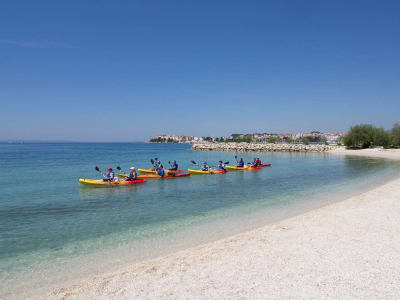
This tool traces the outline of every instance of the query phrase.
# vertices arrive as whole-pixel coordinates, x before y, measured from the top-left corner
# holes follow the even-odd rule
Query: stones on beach
[[[191,148],[192,150],[215,151],[224,151],[247,152],[324,152],[332,150],[335,147],[327,145],[316,145],[294,144],[276,144],[270,143],[266,144],[248,143],[236,143],[211,143],[193,144]]]

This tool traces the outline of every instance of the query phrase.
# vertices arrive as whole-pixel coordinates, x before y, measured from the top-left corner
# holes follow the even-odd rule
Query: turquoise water
[[[212,240],[246,230],[326,204],[383,182],[399,174],[400,165],[387,160],[325,154],[309,154],[269,153],[257,154],[265,162],[272,163],[272,167],[256,172],[230,172],[224,175],[196,176],[166,180],[150,180],[142,185],[125,187],[97,188],[80,186],[77,178],[100,178],[93,168],[97,165],[103,169],[119,165],[125,169],[131,166],[146,168],[150,166],[149,159],[157,157],[167,165],[166,161],[177,159],[181,169],[194,168],[190,161],[215,163],[220,159],[234,163],[234,153],[222,152],[192,152],[188,145],[170,144],[120,143],[56,143],[52,144],[0,144],[0,163],[2,170],[0,205],[0,296],[21,295],[36,289],[56,286],[96,273],[113,270],[126,264]],[[239,154],[248,162],[256,154]]]

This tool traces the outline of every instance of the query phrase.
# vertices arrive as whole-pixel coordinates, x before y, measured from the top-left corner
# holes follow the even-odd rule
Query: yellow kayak
[[[241,170],[246,171],[244,170],[250,171],[254,171],[263,169],[260,167],[245,167],[229,166],[225,166],[226,169],[231,170]]]
[[[218,170],[213,170],[207,171],[192,169],[188,169],[188,173],[194,174],[197,175],[201,175],[218,174],[222,174],[227,172],[228,171]]]
[[[84,185],[97,186],[119,186],[124,185],[124,186],[128,185],[132,185],[141,183],[145,183],[146,181],[145,179],[141,179],[133,181],[123,181],[125,180],[118,181],[114,181],[110,182],[104,181],[101,179],[100,180],[94,179],[79,179],[79,183],[80,183]]]
[[[156,171],[155,170],[147,169],[138,169],[139,174],[140,173],[147,174],[156,174]],[[178,173],[182,172],[182,170],[178,170],[174,171],[170,170],[163,170],[167,173]]]

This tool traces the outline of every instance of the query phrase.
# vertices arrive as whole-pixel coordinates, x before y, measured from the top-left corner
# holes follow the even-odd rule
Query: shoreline
[[[183,297],[198,298],[202,297],[217,298],[257,298],[268,292],[272,297],[323,297],[334,298],[339,295],[343,297],[382,296],[376,292],[377,284],[372,282],[372,278],[358,279],[359,274],[368,274],[370,269],[384,276],[390,268],[394,268],[392,284],[387,276],[379,281],[389,292],[389,297],[400,295],[400,288],[394,288],[395,277],[399,281],[400,262],[394,261],[394,266],[379,263],[383,258],[397,254],[400,249],[400,239],[396,237],[400,231],[400,204],[400,179],[398,178],[362,194],[274,223],[243,233],[157,258],[131,265],[118,271],[89,278],[71,286],[58,289],[43,297],[51,299],[68,298],[81,299],[118,297],[123,298],[143,297],[148,298],[173,298]],[[354,150],[337,149],[327,152],[342,155],[355,155],[377,157],[400,160],[400,150],[380,150],[376,149]],[[385,240],[392,250],[378,251],[379,255],[375,258],[373,241],[367,237],[371,235],[378,239],[390,235],[393,241]],[[343,242],[347,234],[346,242],[342,246],[340,253],[331,248],[333,243]],[[292,251],[290,243],[302,254],[291,258]],[[360,261],[350,269],[345,265],[353,264],[352,258]],[[275,263],[283,258],[283,270]],[[347,262],[339,268],[335,264],[343,260]],[[352,256],[354,251],[363,253],[358,257]],[[330,264],[326,265],[324,257],[329,257]],[[359,287],[357,291],[349,290],[349,287]],[[249,277],[254,280],[247,288]],[[302,286],[304,291],[297,290],[295,286]],[[294,260],[294,264],[289,265],[286,260]],[[312,261],[320,260],[322,267]],[[367,232],[366,228],[373,228],[373,232]],[[369,282],[371,286],[363,286],[364,282]],[[340,229],[342,234],[332,234]],[[303,277],[314,282],[304,282]],[[283,272],[288,277],[280,278]],[[345,275],[354,272],[348,279]],[[348,214],[352,218],[343,218]],[[357,244],[356,249],[350,244]],[[332,267],[335,271],[332,278]],[[310,249],[309,242],[314,246]],[[322,229],[325,235],[320,235]],[[371,225],[367,222],[371,218]]]

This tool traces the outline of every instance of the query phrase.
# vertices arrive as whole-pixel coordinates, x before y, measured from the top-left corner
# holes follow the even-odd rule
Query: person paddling
[[[255,167],[254,168],[258,166],[258,163],[256,158],[254,158],[252,163],[251,166],[251,167]]]
[[[135,167],[131,167],[130,170],[130,174],[129,172],[128,177],[124,180],[129,181],[135,181],[137,178],[137,173],[135,169]]]
[[[110,182],[114,181],[115,175],[112,168],[108,168],[108,173],[106,174],[106,178],[103,179],[103,181],[107,181]]]
[[[165,172],[163,166],[164,165],[160,165],[158,169],[157,170],[157,174],[162,177],[166,176],[165,175]]]
[[[245,164],[242,157],[241,159],[240,157],[240,160],[237,165],[237,167],[241,167],[242,169],[245,165]]]
[[[209,171],[210,168],[208,164],[206,163],[208,162],[204,162],[203,164],[202,171]]]
[[[225,171],[226,171],[225,165],[224,165],[222,161],[219,161],[218,170]]]
[[[178,165],[175,159],[171,165],[170,163],[170,169],[169,170],[173,171],[177,171],[178,169]]]
[[[154,162],[152,159],[151,161],[153,165],[153,168],[152,166],[151,170],[156,171],[157,171],[161,164],[160,160],[157,159],[159,158],[155,158]]]
[[[261,158],[257,158],[257,166],[259,166],[259,168],[262,164],[261,160],[259,159]]]

